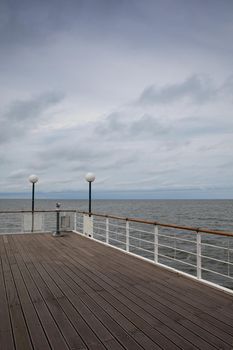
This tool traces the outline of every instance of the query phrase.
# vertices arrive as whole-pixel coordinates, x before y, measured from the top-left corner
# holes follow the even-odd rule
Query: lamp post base
[[[55,232],[51,235],[54,237],[63,237],[64,235],[63,234],[59,232],[58,234],[58,232]]]

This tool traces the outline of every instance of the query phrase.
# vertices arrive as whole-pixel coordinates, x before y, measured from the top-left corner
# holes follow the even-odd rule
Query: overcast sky
[[[0,0],[0,193],[22,193],[30,190],[28,175],[35,174],[40,177],[37,190],[44,193],[55,192],[61,197],[68,193],[71,197],[87,188],[84,178],[85,173],[90,171],[96,174],[94,190],[100,197],[177,198],[233,198],[233,0],[37,0]]]

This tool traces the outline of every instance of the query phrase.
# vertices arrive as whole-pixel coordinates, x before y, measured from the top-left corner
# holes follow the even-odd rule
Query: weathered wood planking
[[[127,349],[131,350],[144,349],[175,349],[233,349],[233,297],[186,278],[153,265],[84,237],[71,233],[56,239],[48,234],[9,235],[0,237],[0,253],[1,257],[0,276],[0,349],[19,350],[33,349],[44,350],[51,349],[58,350],[69,349],[74,350],[97,349]]]

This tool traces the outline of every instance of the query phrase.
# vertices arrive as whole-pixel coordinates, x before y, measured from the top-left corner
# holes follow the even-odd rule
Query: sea
[[[92,212],[116,215],[127,217],[142,218],[144,219],[158,221],[163,223],[177,224],[198,227],[203,227],[213,229],[233,231],[233,200],[92,200]],[[39,199],[35,201],[35,210],[56,209],[56,202],[60,202],[62,210],[73,209],[83,211],[88,211],[88,201],[84,200],[58,200]],[[31,210],[31,199],[0,199],[0,211],[7,210]]]
[[[142,219],[177,225],[228,231],[233,232],[233,200],[98,200],[92,199],[92,212],[101,214]],[[233,289],[233,238],[213,235],[202,234],[202,254],[208,258],[202,258],[203,278],[226,287]],[[192,263],[196,264],[196,257],[193,253],[187,254],[179,250],[169,249],[169,245],[178,244],[179,240],[170,240],[162,235],[170,235],[170,231],[165,228],[160,229],[161,237],[159,238],[162,245],[161,252],[170,258],[160,257],[160,262],[169,266],[190,274],[195,275],[197,269],[183,263]],[[31,199],[0,199],[0,233],[3,232],[10,232],[14,227],[14,215],[11,220],[6,220],[6,215],[1,213],[1,211],[20,210],[31,210]],[[65,200],[37,199],[35,202],[35,210],[49,210],[56,209],[56,203],[59,202],[62,210],[74,209],[80,211],[88,211],[88,200]],[[195,253],[196,249],[196,245],[190,242],[195,238],[193,233],[178,231],[177,238],[181,237],[186,239],[186,242],[180,242],[176,247]],[[172,259],[174,253],[176,258],[180,258],[183,262],[182,264]],[[141,250],[143,256],[149,258],[148,253]],[[146,243],[140,247],[144,249],[149,245]],[[54,227],[45,227],[45,229],[51,230]],[[55,226],[55,216],[52,225]],[[212,273],[207,270],[212,270],[217,273]],[[213,246],[224,247],[222,248],[214,248]],[[146,235],[140,238],[147,239]],[[226,278],[221,276],[222,274],[226,275]],[[214,259],[207,259],[211,257]]]

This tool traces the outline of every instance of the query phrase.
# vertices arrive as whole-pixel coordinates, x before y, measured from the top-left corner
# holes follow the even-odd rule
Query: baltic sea
[[[93,200],[92,205],[93,212],[124,216],[125,217],[132,217],[141,218],[158,221],[164,223],[168,223],[223,230],[228,230],[233,231],[233,200]],[[55,209],[55,205],[57,201],[61,202],[61,209],[76,209],[81,211],[88,210],[88,202],[84,200],[56,200],[39,199],[35,201],[35,210],[38,209],[44,210],[49,209]],[[0,199],[0,211],[5,210],[31,210],[31,203],[30,199]]]

